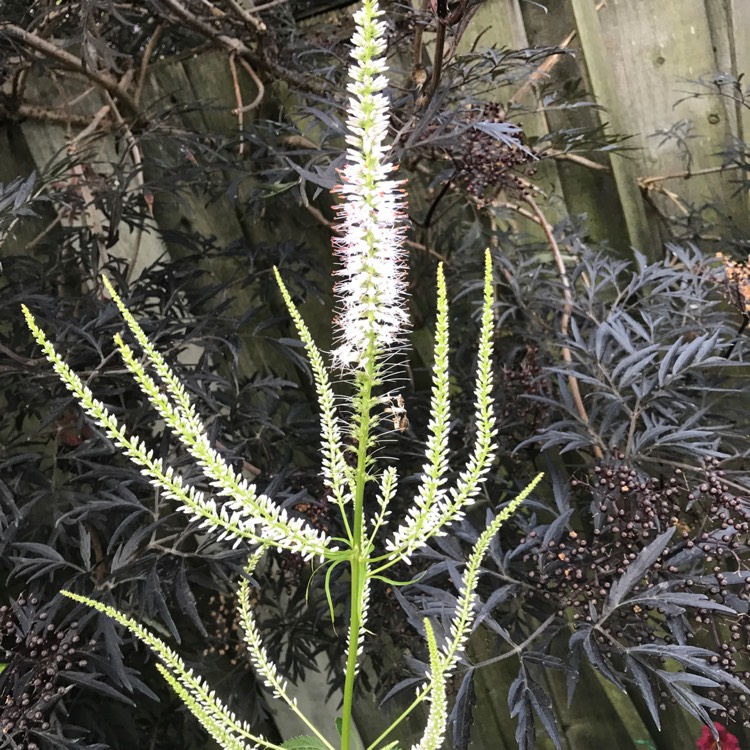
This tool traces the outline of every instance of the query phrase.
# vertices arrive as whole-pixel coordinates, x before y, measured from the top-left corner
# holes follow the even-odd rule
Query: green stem
[[[359,418],[357,441],[357,458],[356,481],[352,525],[352,547],[350,561],[351,570],[350,575],[350,623],[342,716],[341,745],[342,750],[351,750],[352,709],[358,657],[358,645],[362,623],[363,594],[368,573],[369,549],[363,548],[364,538],[364,496],[367,479],[369,442],[370,438],[370,415],[372,404],[372,390],[376,377],[372,364],[374,360],[372,346],[367,358],[368,364],[358,385],[360,389]]]
[[[359,634],[362,626],[361,610],[362,604],[362,593],[367,573],[367,562],[356,548],[355,553],[351,561],[351,619],[346,670],[342,719],[341,746],[343,750],[351,750],[351,742],[350,742],[354,688],[357,667]]]
[[[384,741],[392,731],[396,729],[399,724],[408,717],[417,706],[425,700],[433,685],[429,684],[423,688],[410,705],[378,736],[375,741],[368,746],[366,750],[374,750],[380,742]]]

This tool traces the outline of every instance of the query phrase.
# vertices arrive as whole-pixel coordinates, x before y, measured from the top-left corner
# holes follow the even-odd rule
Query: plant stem
[[[359,382],[359,420],[357,440],[357,460],[356,481],[352,525],[352,545],[350,561],[350,620],[342,718],[341,743],[342,750],[351,750],[351,729],[353,700],[358,658],[358,647],[362,622],[364,601],[363,596],[367,580],[370,549],[363,549],[364,535],[364,495],[367,478],[368,453],[370,437],[370,414],[372,406],[372,389],[376,379],[374,360],[374,347],[371,341],[366,360],[367,364]]]
[[[341,746],[342,750],[351,750],[351,744],[350,739],[354,689],[357,668],[359,635],[362,625],[361,611],[362,607],[362,594],[367,573],[367,560],[358,547],[355,547],[351,561],[351,607],[350,624],[342,719]]]

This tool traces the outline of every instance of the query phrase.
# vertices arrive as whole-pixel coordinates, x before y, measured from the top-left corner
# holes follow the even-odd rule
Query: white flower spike
[[[379,18],[382,14],[376,1],[367,2],[354,14],[355,28],[350,74],[347,128],[347,161],[341,172],[342,184],[337,189],[344,199],[339,209],[338,237],[333,241],[342,265],[336,272],[339,279],[336,289],[340,307],[337,323],[340,330],[340,338],[334,356],[336,364],[346,369],[360,369],[376,364],[368,360],[398,347],[408,326],[408,315],[404,304],[406,289],[403,243],[405,230],[405,201],[400,182],[391,178],[395,167],[384,159],[387,149],[385,141],[389,119],[389,104],[383,92],[387,84],[385,62],[382,56],[386,46],[384,37],[385,25]]]

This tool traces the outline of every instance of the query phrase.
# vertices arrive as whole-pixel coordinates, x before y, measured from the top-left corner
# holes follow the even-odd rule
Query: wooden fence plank
[[[620,97],[618,86],[611,64],[612,51],[607,44],[603,26],[592,0],[571,0],[577,27],[577,31],[595,98],[607,111],[605,118],[611,123],[610,130],[618,133],[627,132],[638,132],[623,127],[627,121],[625,111],[626,105]],[[649,220],[642,202],[637,181],[639,175],[634,161],[616,158],[611,162],[629,235],[630,244],[647,253],[659,246],[659,237]]]
[[[116,228],[117,240],[107,248],[103,236],[108,230],[109,220],[98,206],[99,197],[96,192],[109,190],[111,181],[116,179],[116,165],[133,158],[132,152],[120,153],[114,138],[110,136],[78,139],[82,128],[44,120],[28,120],[21,125],[24,139],[38,171],[43,173],[69,156],[78,157],[79,165],[62,173],[59,179],[79,196],[85,208],[60,217],[63,226],[86,226],[98,238],[100,257],[103,262],[107,255],[128,261],[130,278],[136,278],[144,268],[152,264],[166,253],[166,247],[155,233],[131,227],[121,221]],[[52,108],[68,109],[71,115],[83,115],[92,118],[108,104],[98,91],[92,89],[81,80],[66,78],[62,84],[50,76],[35,76],[27,82],[27,90],[32,99]],[[77,100],[73,107],[67,103],[72,100]]]
[[[746,90],[750,91],[750,2],[746,0],[729,0],[730,30],[732,34],[731,44],[733,69],[732,73],[736,78],[744,73],[743,85]],[[739,138],[745,140],[750,137],[750,97],[745,106],[737,105],[738,118],[737,133]]]
[[[577,49],[575,16],[569,3],[549,3],[546,7],[526,2],[521,7],[529,43],[533,46],[567,46],[571,51],[553,58],[551,67],[542,77],[541,82],[546,90],[537,91],[537,107],[543,108],[549,131],[582,131],[599,128],[599,113],[592,107],[575,107],[567,109],[546,108],[543,99],[545,91],[563,92],[580,80],[582,91],[591,91],[591,84]],[[586,215],[587,236],[595,241],[607,240],[614,249],[629,256],[627,229],[610,164],[610,156],[606,154],[586,153],[586,158],[602,166],[600,171],[568,159],[556,159],[557,170],[565,203],[564,214],[573,217]]]
[[[637,190],[632,184],[633,177],[652,177],[650,198],[657,209],[671,215],[687,214],[695,207],[715,201],[737,209],[737,200],[724,175],[717,172],[703,175],[700,180],[688,180],[690,172],[720,168],[721,160],[717,155],[726,144],[732,131],[723,104],[714,97],[694,96],[701,90],[692,80],[716,71],[717,63],[713,50],[704,0],[684,0],[679,3],[644,0],[637,2],[609,0],[598,16],[594,13],[594,0],[573,0],[582,46],[597,97],[607,109],[613,128],[621,132],[639,134],[637,141],[640,150],[634,153],[632,162],[620,166],[618,184],[633,238],[645,248],[649,248],[647,228],[643,223],[644,213],[638,205]],[[663,179],[665,175],[683,173],[682,177]],[[674,198],[675,194],[684,197],[684,202]],[[652,232],[650,247],[656,246]]]

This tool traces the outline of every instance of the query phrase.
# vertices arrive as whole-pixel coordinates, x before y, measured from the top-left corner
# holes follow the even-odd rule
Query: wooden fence
[[[607,239],[615,247],[633,246],[651,257],[659,257],[663,241],[675,237],[674,224],[687,224],[691,215],[720,205],[740,228],[749,227],[747,194],[739,194],[732,180],[740,175],[736,167],[726,171],[721,153],[735,140],[750,138],[750,98],[743,106],[730,82],[750,70],[750,3],[742,0],[558,0],[540,3],[523,0],[489,0],[480,7],[461,46],[467,50],[479,35],[482,45],[516,48],[557,44],[571,50],[537,75],[538,85],[551,80],[561,85],[578,78],[602,110],[554,111],[529,90],[520,102],[536,112],[520,119],[527,131],[538,136],[557,128],[605,125],[608,133],[629,136],[624,155],[589,155],[594,164],[574,156],[560,155],[536,182],[547,194],[552,217],[586,213],[594,239]],[[725,74],[719,86],[708,83],[718,74]]]

